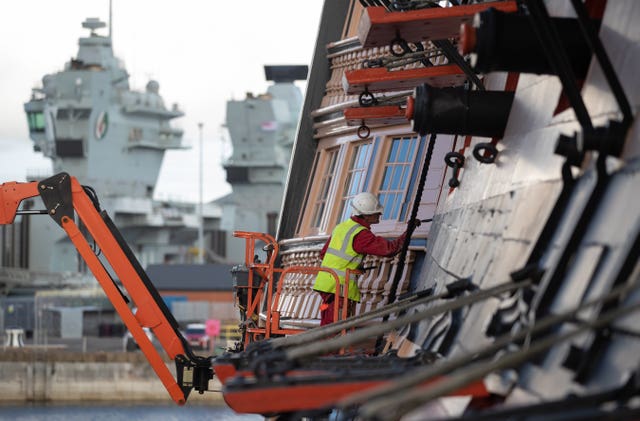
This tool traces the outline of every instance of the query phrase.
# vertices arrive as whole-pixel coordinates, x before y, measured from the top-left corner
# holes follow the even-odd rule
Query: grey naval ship
[[[129,75],[121,62],[113,55],[111,35],[98,35],[97,30],[106,26],[104,22],[91,17],[81,25],[90,31],[89,36],[80,38],[77,55],[65,64],[63,70],[42,77],[42,87],[34,89],[31,100],[24,105],[34,150],[51,159],[54,173],[65,171],[75,174],[101,193],[101,203],[112,212],[145,263],[158,261],[157,254],[163,254],[168,259],[173,255],[180,255],[180,248],[186,246],[169,240],[181,230],[198,227],[193,210],[171,207],[163,208],[161,203],[153,202],[153,194],[162,163],[165,151],[182,148],[183,131],[171,125],[171,121],[185,115],[175,104],[167,108],[159,92],[159,83],[153,79],[149,81],[144,92],[130,90]],[[71,271],[78,269],[78,262],[72,244],[57,234],[46,236],[51,231],[41,218],[31,218],[30,222],[35,241],[29,241],[29,267],[36,270]]]
[[[163,272],[166,265],[197,271],[199,278],[190,282],[197,284],[205,283],[212,273],[226,273],[225,279],[216,281],[232,296],[230,267],[244,259],[244,243],[231,235],[238,227],[275,234],[289,161],[302,100],[301,90],[293,82],[306,79],[307,66],[264,65],[265,78],[270,84],[264,94],[247,93],[245,98],[228,100],[224,126],[231,144],[232,152],[222,160],[232,192],[205,204],[153,199],[165,151],[184,149],[183,130],[176,123],[184,114],[177,104],[166,105],[161,95],[159,81],[149,80],[143,92],[130,88],[128,73],[123,63],[114,55],[110,25],[97,18],[88,18],[81,24],[89,33],[78,40],[78,52],[60,71],[45,75],[24,106],[33,150],[52,160],[53,173],[67,172],[76,176],[99,195],[100,206],[109,212],[141,265]],[[37,215],[39,204],[32,200],[24,200],[20,216],[12,226],[0,226],[0,330],[19,324],[29,338],[36,329],[34,303],[44,294],[65,294],[64,289],[95,288],[96,284],[69,238],[46,219]],[[91,304],[103,310],[114,312],[111,305],[91,292]],[[189,318],[204,319],[212,314],[195,311],[186,302],[183,307]],[[74,298],[56,300],[58,307]],[[193,264],[206,264],[202,270],[193,269]],[[244,206],[249,199],[255,207]],[[206,180],[219,183],[223,180]]]

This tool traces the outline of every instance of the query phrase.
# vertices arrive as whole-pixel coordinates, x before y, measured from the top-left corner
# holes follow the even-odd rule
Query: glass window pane
[[[398,190],[401,186],[401,177],[402,167],[396,166],[393,170],[393,174],[392,178],[391,187],[394,190]]]
[[[323,218],[326,209],[326,205],[333,180],[334,180],[338,153],[338,149],[326,150],[325,169],[320,171],[321,177],[319,192],[313,204],[312,218],[310,223],[312,228],[319,228]]]
[[[44,130],[45,128],[44,114],[40,112],[36,113],[35,114],[35,121],[36,129],[39,130]]]
[[[350,194],[357,194],[357,192],[355,190],[355,186],[360,186],[362,185],[361,181],[362,177],[362,173],[360,172],[356,173],[354,173],[353,178],[353,182],[351,188]]]
[[[386,190],[388,189],[390,184],[391,174],[389,170],[389,166],[384,169],[382,184],[380,189],[382,190]]]
[[[366,158],[368,153],[369,147],[368,143],[367,145],[361,145],[358,149],[357,155],[358,155],[357,159],[357,163],[356,167],[358,168],[362,168],[365,166],[366,162]]]
[[[392,142],[392,144],[388,160],[388,162],[394,162],[396,159],[397,152],[398,146],[398,139],[394,139]]]
[[[399,154],[397,160],[399,162],[406,162],[408,151],[409,145],[409,141],[406,139],[404,139],[401,141]]]
[[[364,190],[364,184],[366,179],[368,164],[371,159],[372,147],[371,140],[370,142],[353,145],[349,166],[345,175],[345,183],[343,191],[343,196],[341,201],[340,218],[341,221],[347,219],[351,214],[352,210],[349,205],[353,197]]]
[[[393,205],[393,212],[392,210],[393,215],[397,215],[399,212],[401,201],[402,196],[398,193],[396,193],[394,198]]]
[[[410,149],[408,155],[408,157],[413,157],[415,154],[416,149],[418,144],[418,142],[411,142],[410,145]]]
[[[349,218],[353,210],[351,206],[352,199],[349,199],[344,202],[344,207],[341,212],[341,218],[340,223],[348,218]]]
[[[378,199],[380,203],[383,208],[382,219],[385,217],[386,209],[387,209],[386,204],[386,198],[387,200],[386,194],[380,194],[378,197]]]
[[[384,165],[384,171],[379,190],[381,203],[384,207],[383,219],[398,219],[407,196],[411,173],[415,162],[419,143],[419,136],[409,136],[393,138],[389,149],[389,154]]]

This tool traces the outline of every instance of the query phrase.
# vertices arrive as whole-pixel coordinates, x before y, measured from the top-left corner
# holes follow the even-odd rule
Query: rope
[[[517,367],[527,362],[537,355],[555,345],[566,341],[589,330],[602,329],[619,317],[627,315],[640,309],[640,302],[624,307],[620,307],[600,316],[596,320],[584,323],[575,329],[557,336],[551,335],[534,343],[531,347],[516,352],[508,353],[489,363],[479,362],[463,369],[438,382],[428,389],[421,389],[406,391],[400,396],[389,397],[363,406],[360,414],[364,419],[391,420],[397,419],[420,406],[454,391],[474,381],[481,379],[492,372]]]
[[[295,335],[272,339],[269,342],[272,348],[282,348],[290,346],[301,345],[308,342],[324,338],[324,337],[338,333],[344,329],[348,329],[362,325],[364,323],[379,317],[387,316],[397,311],[401,311],[411,307],[417,306],[448,297],[451,293],[446,292],[433,296],[424,296],[421,294],[415,296],[371,311],[354,317],[317,328]]]
[[[396,298],[396,291],[404,270],[403,269],[408,249],[415,226],[412,221],[416,219],[426,179],[429,169],[435,143],[437,137],[435,133],[430,135],[425,161],[420,176],[407,230],[407,234],[400,253],[394,276],[388,298],[388,303],[393,303]],[[376,339],[375,350],[376,354],[381,351],[383,337],[380,337]],[[388,322],[388,315],[383,318],[382,323]]]
[[[366,327],[342,337],[333,338],[325,341],[311,343],[306,345],[286,350],[283,355],[286,360],[295,360],[320,355],[353,345],[371,337],[383,334],[397,328],[416,322],[423,320],[429,317],[470,305],[482,300],[499,295],[506,292],[529,286],[531,283],[530,279],[516,283],[509,281],[484,290],[478,290],[453,301],[405,316],[395,319],[395,320]],[[265,356],[265,360],[268,360],[269,356]]]
[[[431,379],[465,367],[466,365],[484,358],[490,358],[508,345],[521,341],[532,335],[564,322],[574,320],[579,313],[588,308],[608,302],[629,292],[636,288],[638,282],[617,286],[603,297],[599,297],[579,305],[572,309],[556,315],[550,315],[540,320],[534,325],[515,333],[509,332],[495,339],[493,343],[486,346],[440,362],[435,365],[424,368],[404,376],[391,384],[351,395],[339,403],[339,408],[346,408],[350,406],[365,403],[375,399],[386,398],[392,399],[390,395],[395,394],[403,395],[405,391]]]
[[[370,68],[385,67],[389,69],[406,66],[423,60],[430,59],[445,55],[440,49],[434,49],[432,50],[422,50],[406,53],[402,57],[389,56],[381,57],[377,59],[369,59],[364,61],[362,65],[366,68]]]
[[[400,253],[396,271],[394,277],[388,300],[389,303],[393,303],[396,298],[396,290],[402,276],[403,268],[406,256],[413,232],[415,229],[415,225],[410,222],[416,219],[419,208],[423,191],[430,165],[436,140],[436,134],[431,134],[428,146],[425,160],[417,187],[416,195],[414,201],[407,229],[407,234]]]

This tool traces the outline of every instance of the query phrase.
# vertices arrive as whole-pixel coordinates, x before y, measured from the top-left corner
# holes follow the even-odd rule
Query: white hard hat
[[[383,208],[378,201],[378,199],[372,194],[367,192],[363,192],[356,195],[351,202],[351,206],[354,210],[352,215],[369,215],[381,213],[383,212]]]

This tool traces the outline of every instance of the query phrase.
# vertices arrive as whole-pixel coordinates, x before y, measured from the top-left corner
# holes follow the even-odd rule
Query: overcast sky
[[[219,158],[228,148],[228,137],[221,127],[225,119],[226,100],[243,99],[246,92],[264,93],[271,82],[265,81],[263,66],[267,64],[310,64],[323,0],[253,0],[231,1],[183,0],[113,0],[113,44],[115,56],[123,60],[130,77],[131,89],[143,90],[149,79],[159,81],[161,94],[167,106],[177,102],[186,115],[173,121],[173,125],[184,130],[184,143],[194,146],[190,151],[169,151],[164,158],[156,198],[198,201],[198,185],[199,122],[203,122],[204,156],[204,200],[210,200],[229,192]],[[32,143],[29,139],[23,104],[29,100],[32,87],[40,86],[43,75],[62,70],[65,63],[77,54],[77,39],[89,34],[80,24],[88,17],[97,17],[107,23],[109,15],[109,0],[28,0],[11,3],[0,15],[0,50],[2,57],[0,74],[0,181],[26,181],[26,174],[51,170],[49,160],[32,151]],[[107,35],[106,28],[97,32]]]

